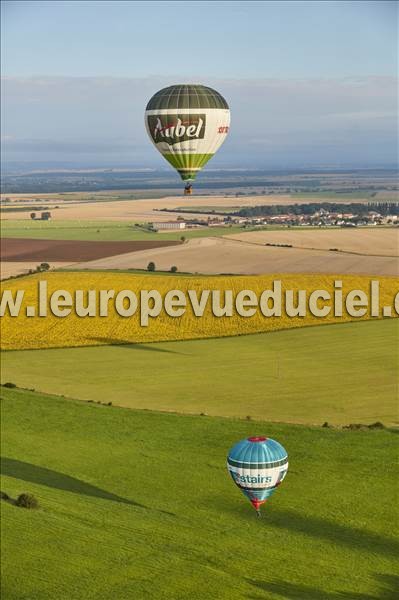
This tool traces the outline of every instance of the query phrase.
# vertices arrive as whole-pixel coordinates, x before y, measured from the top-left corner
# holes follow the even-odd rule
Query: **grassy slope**
[[[102,221],[60,221],[54,220],[47,222],[20,220],[4,220],[1,224],[1,236],[6,237],[65,240],[113,241],[155,240],[179,240],[182,235],[187,238],[217,236],[242,232],[243,228],[237,227],[226,228],[222,227],[217,227],[169,232],[170,233],[154,233],[132,228],[132,223],[124,222]]]
[[[337,423],[382,421],[387,424],[398,422],[396,399],[397,392],[398,319],[305,328],[241,337],[135,345],[7,352],[2,354],[2,382],[11,381],[21,386],[82,399],[109,401],[128,407],[234,416],[250,416],[264,420],[320,424],[326,421]]]
[[[288,598],[302,600],[375,600],[394,597],[394,555],[399,546],[393,537],[395,441],[399,438],[389,431],[350,432],[214,418],[158,414],[97,406],[3,388],[3,464],[2,490],[15,497],[23,491],[36,494],[42,509],[31,512],[3,502],[3,593],[7,600],[166,599],[231,600]],[[225,458],[228,447],[243,437],[260,432],[282,441],[290,456],[290,469],[286,480],[265,508],[261,521],[225,472]]]

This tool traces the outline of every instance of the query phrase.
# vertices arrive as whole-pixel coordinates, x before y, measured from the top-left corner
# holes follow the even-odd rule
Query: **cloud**
[[[214,166],[252,162],[275,163],[286,159],[301,162],[302,154],[315,163],[342,157],[345,161],[394,162],[396,157],[396,141],[397,79],[389,77],[354,77],[338,79],[260,79],[256,80],[208,79],[203,83],[219,90],[228,100],[232,113],[231,132],[222,150],[212,162]],[[164,166],[162,158],[157,155],[147,138],[143,122],[144,109],[149,98],[159,89],[182,79],[173,77],[123,78],[101,77],[38,77],[28,78],[8,77],[3,79],[3,143],[8,159],[34,160],[36,153],[42,158],[66,160],[78,154],[94,160],[98,157]]]

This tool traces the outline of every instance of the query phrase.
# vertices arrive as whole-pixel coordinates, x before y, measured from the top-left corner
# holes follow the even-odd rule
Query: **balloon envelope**
[[[288,469],[288,454],[282,445],[273,439],[260,436],[246,438],[239,442],[229,451],[227,459],[227,468],[234,482],[250,500],[256,510],[269,498],[284,479]]]
[[[166,160],[178,171],[183,181],[189,182],[194,180],[197,174],[215,153],[224,141],[229,130],[230,122],[230,112],[226,100],[216,91],[206,86],[181,84],[165,88],[156,93],[148,102],[145,113],[145,123],[148,134],[153,143]]]

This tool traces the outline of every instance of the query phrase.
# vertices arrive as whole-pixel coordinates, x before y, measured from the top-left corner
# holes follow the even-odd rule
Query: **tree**
[[[185,242],[186,239],[185,236],[181,236],[180,239],[181,242]]]
[[[151,261],[148,263],[147,270],[152,272],[156,270],[156,267],[154,262]]]
[[[39,265],[38,264],[37,270],[40,271],[48,271],[50,269],[50,265],[48,263],[44,262]]]
[[[24,494],[20,494],[15,502],[17,506],[29,509],[34,509],[38,508],[39,504],[35,496],[32,494],[26,493],[22,493]]]
[[[33,211],[30,215],[30,217],[32,220],[36,219],[36,213],[34,212]]]
[[[172,273],[176,273],[178,270],[177,266],[172,266],[170,269],[170,270]]]

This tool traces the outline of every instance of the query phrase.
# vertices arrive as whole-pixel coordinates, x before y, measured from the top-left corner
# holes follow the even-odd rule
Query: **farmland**
[[[149,261],[154,261],[159,270],[169,270],[170,265],[176,265],[180,271],[186,272],[210,274],[232,273],[239,274],[300,273],[379,275],[397,276],[399,272],[399,258],[395,256],[372,256],[368,254],[339,252],[333,248],[340,248],[341,244],[339,235],[342,230],[336,232],[335,244],[328,249],[322,249],[275,247],[253,243],[243,234],[244,238],[231,239],[227,237],[211,237],[194,239],[180,247],[151,250],[139,253],[128,253],[114,257],[110,257],[80,264],[78,268],[108,270],[136,268],[145,269]],[[376,243],[369,251],[377,254],[381,251]],[[310,237],[314,234],[320,231],[307,232]],[[273,239],[285,239],[277,235]],[[254,241],[260,233],[256,232]]]
[[[32,272],[36,270],[38,266],[38,261],[26,261],[22,262],[16,261],[2,261],[0,264],[0,271],[1,279],[7,279],[19,275],[25,275],[31,270]],[[50,267],[53,268],[60,268],[65,267],[68,263],[63,262],[52,261]]]
[[[57,201],[57,205],[50,202],[47,209],[51,211],[53,220],[62,221],[82,221],[129,222],[167,221],[176,218],[180,213],[180,207],[191,208],[193,201],[182,196],[170,196],[165,198],[153,199],[108,199],[104,198],[96,202],[72,201]],[[255,206],[271,202],[271,199],[263,196],[248,196],[235,199],[227,196],[203,196],[195,198],[195,205],[202,207],[231,207],[233,203],[238,208],[242,206]],[[3,212],[1,216],[4,221],[11,220],[30,221],[30,215],[34,208],[32,204],[21,203],[16,201],[7,206],[7,212]],[[190,216],[204,218],[205,212],[190,214]],[[288,202],[290,196],[285,196],[275,201]],[[14,205],[18,208],[18,212],[9,212]],[[162,212],[165,207],[172,212]],[[25,205],[25,212],[20,210]]]
[[[397,174],[395,169],[333,169],[329,168],[312,170],[306,169],[295,170],[287,169],[230,169],[224,170],[207,168],[195,182],[195,190],[200,193],[212,195],[216,194],[244,195],[249,193],[262,195],[290,193],[326,197],[341,196],[371,198],[395,193],[397,189]],[[30,169],[26,165],[4,173],[3,191],[6,197],[33,195],[25,192],[32,192],[40,197],[47,197],[71,199],[73,197],[90,198],[96,195],[118,197],[125,196],[154,197],[180,192],[182,187],[173,171],[150,169],[117,168],[112,170],[101,168],[79,168],[78,170],[50,165],[39,167],[32,164]]]
[[[327,232],[319,228],[295,230],[281,229],[281,225],[269,224],[266,230],[252,231],[254,223],[244,230],[237,225],[230,227],[217,226],[159,232],[149,231],[146,225],[181,218],[204,220],[215,217],[215,212],[267,205],[290,205],[294,202],[304,203],[329,200],[328,195],[316,198],[311,195],[298,198],[292,194],[200,195],[190,198],[177,195],[151,199],[129,191],[68,194],[10,195],[4,206],[1,231],[2,237],[75,241],[178,241],[183,235],[189,243],[172,251],[163,249],[138,255],[127,252],[116,257],[109,256],[94,262],[85,260],[82,269],[144,269],[151,260],[162,270],[169,270],[171,265],[176,265],[180,271],[213,274],[227,273],[246,274],[260,274],[274,272],[303,272],[396,275],[399,271],[397,230],[386,228],[359,228],[351,231],[330,227]],[[351,192],[347,198],[331,191],[331,201],[371,202],[379,199],[379,192],[360,192]],[[51,210],[52,220],[44,221],[29,218],[35,201]],[[293,248],[269,247],[268,243],[280,245],[285,243],[292,244]],[[22,272],[19,266],[6,270],[15,274]],[[307,242],[295,244],[302,239]],[[348,251],[354,255],[347,256]]]
[[[394,536],[395,510],[395,459],[398,436],[389,431],[346,431],[215,418],[171,415],[106,407],[16,390],[2,389],[3,453],[1,489],[13,498],[22,492],[32,493],[39,499],[40,509],[27,511],[2,500],[3,556],[2,591],[6,600],[44,600],[119,599],[129,600],[190,598],[201,600],[281,599],[320,600],[375,600],[396,597],[395,558],[399,548]],[[255,432],[279,439],[286,447],[290,457],[290,467],[286,481],[265,506],[262,520],[256,519],[252,508],[232,483],[225,470],[225,453],[236,441]]]
[[[237,227],[217,227],[163,233],[153,233],[118,222],[108,223],[104,227],[97,223],[73,223],[72,227],[61,225],[55,221],[43,224],[26,222],[27,226],[10,227],[6,220],[2,225],[3,237],[21,239],[89,242],[103,244],[114,242],[146,243],[153,242],[159,249],[143,252],[128,252],[81,263],[78,268],[107,270],[139,268],[145,269],[149,261],[154,261],[159,269],[168,271],[174,263],[183,272],[216,274],[225,273],[248,274],[260,274],[277,272],[294,273],[308,272],[389,275],[399,275],[397,229],[373,229],[367,228],[351,231],[339,229],[329,230],[275,230],[245,232]],[[164,242],[179,241],[183,234],[188,242],[179,248],[161,248]],[[25,272],[33,266],[28,254],[24,268],[19,264],[16,272]],[[54,260],[42,255],[41,261],[51,262],[54,268]],[[3,262],[2,274],[7,272],[8,264]],[[293,247],[277,247],[284,244],[293,244]]]
[[[305,204],[319,200],[313,197],[293,198],[290,194],[272,195],[264,194],[254,195],[249,193],[248,195],[200,195],[193,197],[185,197],[181,195],[174,195],[150,199],[143,197],[132,198],[128,194],[124,199],[111,197],[104,195],[99,195],[88,201],[81,197],[71,198],[68,194],[64,200],[41,196],[10,198],[10,202],[6,204],[1,214],[2,220],[16,220],[29,221],[31,212],[35,212],[35,206],[46,206],[55,221],[77,221],[81,220],[92,221],[127,221],[134,222],[163,221],[174,219],[182,213],[181,209],[190,210],[194,207],[198,207],[199,213],[190,213],[190,217],[197,217],[201,218],[216,211],[230,209],[239,210],[240,208],[269,205],[290,205],[294,203]],[[370,199],[366,196],[353,199],[354,203],[367,203]],[[329,198],[321,197],[319,201],[328,202]],[[332,197],[330,202],[337,202],[336,197]],[[344,197],[343,202],[349,202]],[[162,210],[167,208],[168,212]]]
[[[1,237],[16,238],[45,239],[58,240],[95,241],[145,241],[180,240],[182,235],[187,239],[201,237],[225,235],[242,232],[242,227],[219,227],[192,229],[181,231],[163,231],[158,233],[142,227],[135,226],[128,222],[108,221],[64,221],[54,220],[45,222],[22,220],[4,220],[1,225]]]
[[[391,320],[330,325],[231,338],[114,346],[8,352],[2,353],[2,383],[10,381],[24,387],[86,400],[110,401],[124,407],[214,415],[247,417],[275,421],[321,424],[325,421],[336,423],[371,422],[398,423],[397,404],[398,320]]]
[[[369,256],[399,257],[399,228],[386,229],[366,228],[352,230],[344,229],[317,229],[295,230],[288,229],[277,231],[260,231],[236,234],[225,233],[228,239],[233,239],[261,245],[270,244],[288,244],[295,248],[317,250],[328,250],[333,249],[337,251]]]
[[[398,194],[397,190],[393,191],[387,190],[375,192],[376,191],[359,191],[335,192],[331,189],[330,191],[318,192],[295,192],[291,194],[292,198],[296,201],[306,198],[310,200],[314,199],[317,200],[333,201],[337,202],[354,201],[361,199],[375,202],[388,200],[391,201],[398,201]]]
[[[0,388],[2,403],[2,461],[1,490],[12,498],[2,502],[3,597],[9,600],[236,600],[394,600],[397,583],[394,563],[399,547],[395,539],[395,475],[399,418],[397,408],[398,318],[334,323],[316,317],[264,319],[194,317],[153,319],[147,328],[140,327],[137,318],[120,319],[112,311],[108,319],[4,318],[2,331],[1,382],[16,384],[17,389]],[[44,261],[64,270],[21,278],[4,284],[9,289],[25,289],[31,302],[40,279],[48,281],[49,289],[157,289],[163,294],[169,289],[266,289],[276,278],[292,289],[330,289],[335,278],[343,279],[345,289],[369,289],[371,275],[381,282],[381,305],[391,304],[398,272],[397,232],[393,228],[285,230],[244,231],[238,227],[217,227],[156,233],[147,231],[142,224],[177,219],[180,207],[197,209],[200,219],[226,209],[271,204],[289,205],[313,200],[375,202],[395,194],[382,188],[353,191],[351,182],[346,192],[324,191],[270,194],[241,186],[242,193],[220,193],[185,198],[171,190],[12,195],[5,207],[24,209],[2,213],[2,237],[14,238],[6,266],[13,274]],[[290,468],[286,481],[267,504],[261,521],[228,477],[225,467],[226,452],[238,439],[259,433],[278,439],[289,450]],[[33,493],[39,500],[39,510],[22,510],[11,502],[22,492]],[[53,213],[50,221],[31,220],[29,215],[36,202]],[[152,260],[159,271],[178,266],[178,275],[142,272]],[[102,244],[103,255],[82,257],[81,250]],[[386,428],[372,429],[366,426],[381,421]],[[19,263],[14,250],[27,249]],[[357,423],[365,424],[357,432],[347,426]],[[153,246],[166,242],[177,244],[163,248]]]
[[[276,273],[272,276],[221,276],[217,277],[168,275],[152,275],[147,272],[136,273],[92,272],[64,272],[42,273],[3,283],[1,287],[16,298],[17,294],[23,295],[18,316],[14,318],[7,309],[2,319],[1,348],[7,350],[70,347],[126,342],[137,343],[222,337],[343,322],[371,318],[371,303],[361,315],[350,313],[342,302],[342,316],[334,312],[335,280],[341,281],[343,298],[353,290],[360,290],[368,298],[373,279],[369,277],[318,275],[285,275]],[[38,288],[44,285],[46,289],[47,305],[54,294],[68,295],[70,307],[62,318],[49,309],[45,319],[38,312]],[[382,277],[378,278],[379,295],[379,317],[386,306],[392,317],[398,316],[393,301],[398,291],[396,278]],[[328,313],[322,316],[309,308],[310,296],[313,291],[322,289],[329,293]],[[177,289],[184,304],[181,315],[171,314],[163,306],[167,295],[175,297]],[[255,302],[252,315],[238,311],[237,298],[250,291]],[[303,290],[305,300],[302,313],[291,313],[284,299],[291,294],[293,309],[296,305],[294,290]],[[262,293],[271,294],[274,289],[275,298],[274,302],[282,305],[277,314],[270,314],[261,301]],[[126,289],[134,298],[135,307],[122,317],[117,307],[117,298],[121,296],[131,306],[126,296]],[[150,290],[155,290],[160,306],[153,315],[149,312],[153,299],[142,300],[142,295],[151,294]],[[113,290],[113,299],[106,301],[106,310],[101,317],[100,307],[105,290]],[[93,307],[86,310],[89,289]],[[199,313],[196,307],[200,301],[203,305]],[[143,323],[143,315],[147,312],[146,323]],[[33,308],[33,317],[26,313]],[[226,316],[222,316],[226,305]],[[82,309],[77,310],[78,302]]]
[[[97,241],[80,241],[78,244],[71,240],[47,240],[15,238],[1,238],[1,256],[6,261],[22,262],[31,261],[63,261],[68,262],[88,260],[92,260],[104,257],[150,249],[158,246],[169,246],[181,243],[178,241],[169,241],[160,239],[157,241],[127,241],[123,242]]]

